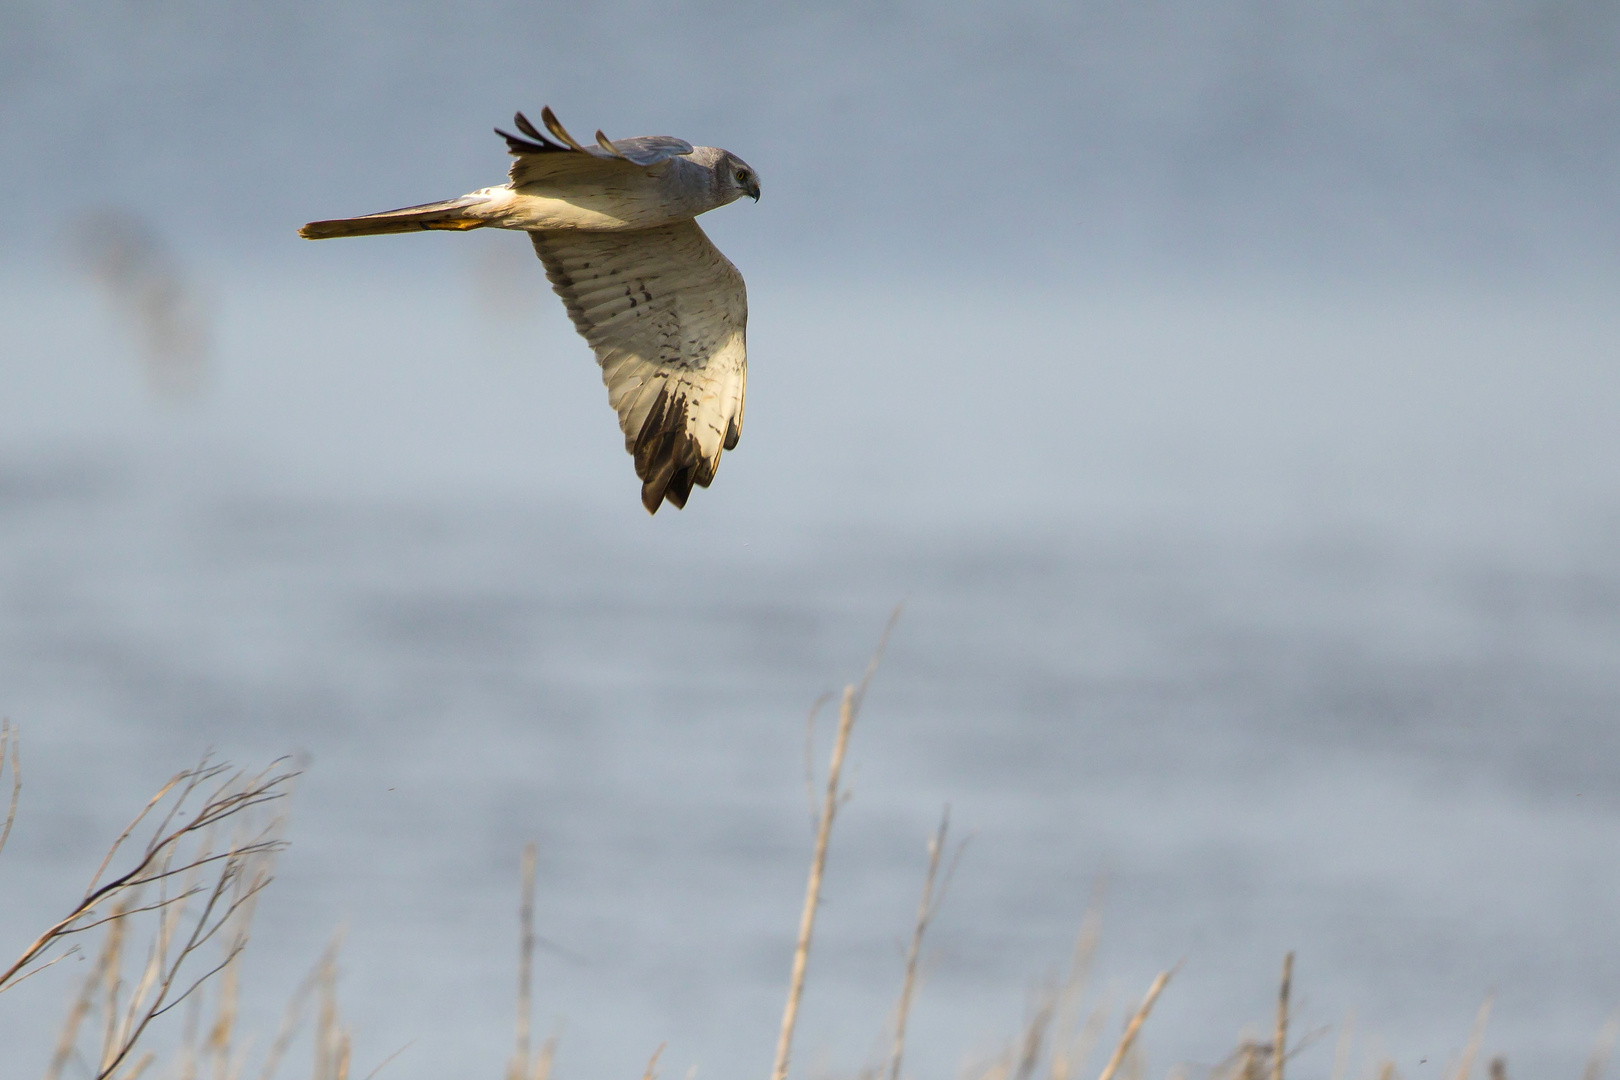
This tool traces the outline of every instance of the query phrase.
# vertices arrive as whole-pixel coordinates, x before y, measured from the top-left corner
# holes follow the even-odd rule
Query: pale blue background
[[[359,1075],[409,1041],[385,1077],[496,1076],[509,1047],[518,849],[540,842],[540,1030],[561,1022],[560,1077],[635,1076],[663,1040],[665,1075],[761,1076],[769,1065],[810,838],[801,788],[804,710],[860,670],[893,603],[908,603],[853,747],[854,797],[837,835],[799,1047],[805,1073],[851,1074],[880,1045],[922,867],[921,842],[945,801],[974,840],[933,938],[940,952],[916,1009],[908,1073],[947,1078],[1018,1030],[1028,986],[1062,962],[1097,872],[1109,879],[1100,972],[1122,998],[1185,957],[1145,1036],[1150,1071],[1221,1060],[1246,1024],[1266,1024],[1282,952],[1297,949],[1300,1032],[1356,1014],[1410,1077],[1437,1076],[1487,990],[1498,994],[1487,1052],[1506,1052],[1514,1075],[1574,1075],[1620,992],[1620,733],[1620,315],[1615,315],[1620,11],[1606,3],[835,5],[788,14],[757,5],[100,5],[0,3],[0,534],[0,710],[23,730],[26,786],[17,832],[0,862],[0,954],[60,912],[145,793],[208,746],[242,763],[307,750],[289,853],[259,915],[247,1021],[268,1035],[281,1001],[340,923]],[[507,161],[490,127],[549,102],[577,132],[670,133],[735,150],[761,171],[765,195],[703,222],[750,282],[750,398],[743,443],[686,511],[647,519],[595,370],[519,236],[486,233],[305,244],[302,221],[435,199],[498,181]],[[102,208],[132,208],[162,245],[213,334],[207,385],[183,402],[151,392],[134,330],[75,261],[72,236]],[[72,986],[66,965],[0,1000],[6,1075],[38,1075]],[[1331,1038],[1297,1060],[1296,1074],[1328,1074]]]

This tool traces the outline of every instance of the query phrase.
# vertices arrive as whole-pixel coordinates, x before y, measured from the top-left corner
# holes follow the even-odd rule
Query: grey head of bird
[[[697,147],[690,156],[690,160],[708,169],[711,175],[712,193],[717,205],[725,205],[745,195],[758,202],[761,190],[758,176],[754,169],[731,152],[714,147]]]

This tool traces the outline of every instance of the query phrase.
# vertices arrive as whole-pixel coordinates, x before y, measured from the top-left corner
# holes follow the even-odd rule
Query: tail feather
[[[387,211],[351,218],[326,220],[308,223],[299,230],[299,235],[306,239],[318,239],[385,234],[426,230],[464,230],[482,227],[487,223],[485,218],[467,213],[469,209],[490,201],[482,196],[465,196],[460,198]]]

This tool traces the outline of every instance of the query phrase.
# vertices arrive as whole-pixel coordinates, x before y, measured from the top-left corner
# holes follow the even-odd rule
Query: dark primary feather
[[[537,130],[521,111],[514,113],[514,122],[521,132],[551,150],[561,150],[565,148],[551,142]]]
[[[706,487],[713,481],[722,450],[734,449],[740,436],[746,364],[740,341],[746,322],[746,296],[740,275],[712,246],[695,221],[629,233],[530,233],[533,244],[573,323],[598,356],[639,479],[644,507],[654,513],[665,500],[683,508],[694,486]],[[711,369],[720,347],[738,349]]]
[[[496,127],[495,132],[506,141],[509,153],[515,156],[571,152],[582,153],[598,159],[621,159],[638,166],[646,167],[676,156],[692,154],[693,146],[684,140],[668,136],[643,136],[610,141],[598,130],[599,147],[585,146],[574,141],[547,107],[543,114],[548,127],[561,142],[554,142],[541,133],[520,111],[514,115],[514,123],[524,137],[517,136]]]
[[[694,485],[708,487],[716,474],[712,464],[704,460],[699,443],[689,432],[689,404],[686,396],[672,396],[667,385],[661,389],[644,422],[629,446],[638,478],[642,480],[641,499],[649,513],[656,513],[666,498],[682,510]],[[531,234],[535,247],[577,330],[589,340],[595,336],[595,327],[581,307],[578,284],[545,245],[543,234]],[[728,431],[729,450],[736,444],[735,420]],[[678,345],[675,353],[661,361],[670,364],[679,362]]]
[[[702,457],[698,442],[687,431],[688,401],[683,397],[672,399],[667,388],[662,389],[635,442],[634,457],[637,474],[643,481],[641,496],[644,507],[654,514],[666,498],[679,509],[683,509],[694,485],[706,487],[713,481],[714,469]]]

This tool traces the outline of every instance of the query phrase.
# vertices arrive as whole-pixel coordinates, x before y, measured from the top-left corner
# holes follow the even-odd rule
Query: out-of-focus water
[[[851,801],[839,822],[798,1047],[806,1067],[852,1071],[881,1043],[923,867],[923,841],[945,802],[973,840],[932,939],[938,953],[915,1011],[908,1073],[943,1077],[1015,1034],[1031,983],[1062,963],[1097,873],[1108,879],[1100,973],[1121,999],[1184,958],[1146,1033],[1151,1075],[1179,1060],[1212,1065],[1269,1012],[1282,952],[1297,949],[1298,1031],[1335,1023],[1351,1008],[1411,1078],[1438,1074],[1488,990],[1497,995],[1487,1052],[1506,1052],[1515,1073],[1572,1076],[1620,993],[1620,568],[1617,322],[1600,301],[1443,295],[1077,295],[770,287],[755,293],[748,429],[710,491],[648,520],[586,351],[550,306],[498,319],[446,282],[217,282],[220,349],[211,395],[190,407],[148,401],[129,345],[70,284],[9,280],[0,345],[0,708],[24,733],[24,807],[0,869],[0,945],[13,950],[71,899],[122,822],[167,775],[208,748],[244,764],[307,751],[289,851],[262,907],[248,971],[249,1019],[261,1032],[334,929],[346,924],[343,997],[356,1029],[358,1075],[406,1043],[388,1077],[495,1076],[509,1048],[520,845],[540,845],[538,1023],[561,1030],[561,1076],[635,1076],[661,1041],[666,1072],[759,1076],[769,1066],[810,840],[802,783],[804,714],[814,698],[858,674],[894,602],[907,606],[854,738]],[[38,1075],[77,973],[70,962],[6,995],[0,1015],[5,1077]],[[1328,1073],[1331,1039],[1299,1058],[1296,1072]]]

